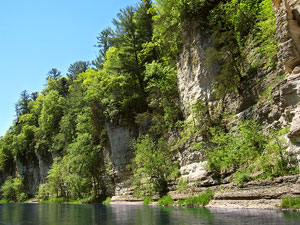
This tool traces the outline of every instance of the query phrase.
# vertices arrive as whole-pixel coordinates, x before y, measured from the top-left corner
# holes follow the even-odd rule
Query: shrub
[[[45,200],[49,199],[49,192],[47,188],[46,184],[40,184],[39,187],[38,192],[36,197],[39,199],[41,199]]]
[[[239,171],[234,174],[234,178],[233,181],[240,186],[241,186],[245,183],[250,181],[251,180],[249,172],[245,170],[241,170],[243,171]]]
[[[297,174],[299,171],[298,161],[296,155],[293,151],[287,151],[288,146],[284,137],[284,135],[288,133],[290,127],[276,131],[270,134],[270,139],[268,143],[265,147],[264,153],[259,159],[259,167],[263,172],[260,178],[271,178],[285,175],[290,174]]]
[[[186,204],[185,203],[185,199],[180,199],[182,200],[178,200],[178,202],[177,202],[179,206],[182,205]]]
[[[23,178],[21,177],[16,178],[8,177],[4,184],[2,185],[1,190],[3,198],[4,199],[11,202],[21,202],[26,200],[27,198],[27,196],[25,192],[23,182]]]
[[[251,180],[251,173],[260,174],[255,177],[255,179],[260,179],[271,178],[291,174],[297,174],[299,170],[295,153],[292,151],[287,151],[287,145],[285,137],[289,129],[289,127],[267,134],[263,132],[261,127],[254,121],[250,120],[244,121],[237,127],[228,132],[220,128],[211,128],[210,131],[211,137],[209,142],[194,143],[194,148],[202,151],[207,162],[207,170],[216,172],[222,179],[222,175],[235,173],[234,176],[234,182],[240,185]]]
[[[143,204],[149,204],[154,201],[153,200],[151,197],[150,197],[146,197],[143,202],[145,203]]]
[[[178,185],[177,183],[177,190],[178,192],[182,192],[182,191],[187,189],[188,187],[187,179],[181,178],[179,181]]]
[[[205,156],[208,161],[208,169],[211,171],[215,171],[221,174],[243,166],[247,167],[263,152],[266,141],[266,136],[262,133],[260,128],[258,124],[254,121],[249,120],[241,123],[238,129],[234,131],[230,132],[225,132],[220,128],[210,128],[211,137],[210,144],[204,143],[200,145],[195,145],[196,148],[202,148],[202,151],[204,151]]]
[[[173,154],[169,145],[162,139],[158,140],[158,142],[154,141],[148,134],[144,136],[140,136],[137,140],[133,142],[133,147],[135,151],[135,157],[133,160],[134,185],[137,185],[137,191],[140,196],[152,195],[158,192],[162,196],[168,192],[168,182],[177,175],[178,167],[178,162],[173,160]]]
[[[164,196],[158,200],[158,204],[161,206],[170,206],[174,204],[174,200],[168,195],[167,195],[165,196]]]
[[[190,206],[206,206],[213,198],[213,192],[209,189],[206,190],[206,191],[198,196],[191,197],[184,200],[185,201],[181,201],[178,203],[182,205],[182,204]]]
[[[103,204],[110,204],[111,200],[111,197],[107,197],[103,202]]]
[[[283,197],[281,205],[281,208],[288,209],[300,209],[300,196],[295,198],[291,197]]]

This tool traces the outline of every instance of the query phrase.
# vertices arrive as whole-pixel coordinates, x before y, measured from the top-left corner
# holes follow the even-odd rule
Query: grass
[[[165,196],[164,196],[158,200],[158,204],[161,206],[170,206],[174,204],[174,200],[168,195],[167,195]]]
[[[7,200],[1,199],[0,202],[0,204],[4,203],[8,203],[8,201]]]
[[[143,204],[147,204],[145,205],[152,203],[153,201],[154,200],[150,197],[146,197],[143,202],[145,203]]]
[[[196,206],[206,206],[213,198],[213,192],[209,189],[208,189],[202,194],[201,194],[198,196],[191,197],[184,200],[179,200],[178,203],[179,205]]]
[[[300,209],[300,196],[298,197],[283,197],[281,205],[281,208],[286,209]]]

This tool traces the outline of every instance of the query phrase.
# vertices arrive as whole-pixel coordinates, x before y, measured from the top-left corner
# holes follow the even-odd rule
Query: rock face
[[[20,175],[25,178],[24,179],[24,184],[30,196],[31,197],[35,196],[41,183],[45,183],[48,172],[51,167],[53,162],[53,158],[51,154],[48,150],[41,147],[36,151],[36,152],[24,155],[17,155],[16,164],[16,174]]]
[[[133,126],[117,126],[107,122],[106,125],[110,146],[110,158],[114,168],[119,172],[125,168],[130,162],[133,156],[132,151],[130,147],[131,142],[133,138],[137,137],[138,133],[137,132],[137,128]]]
[[[278,53],[279,63],[279,69],[283,70],[286,74],[286,78],[282,83],[280,90],[280,105],[282,113],[280,120],[286,125],[291,125],[291,129],[288,135],[292,145],[291,147],[296,151],[300,151],[300,85],[300,2],[297,0],[273,0],[277,23],[276,37],[278,42],[278,47],[279,55]]]
[[[53,155],[44,148],[39,148],[35,153],[36,156],[38,160],[39,172],[39,177],[40,183],[44,183],[46,182],[46,178],[48,174],[48,172],[51,167],[53,163],[53,159],[55,156]]]
[[[108,134],[109,144],[108,151],[109,149],[109,157],[112,164],[115,183],[115,195],[119,196],[126,195],[134,193],[133,192],[130,187],[131,183],[128,180],[132,174],[126,167],[130,162],[133,156],[131,145],[131,141],[138,136],[138,129],[133,125],[114,125],[106,121],[106,129]]]
[[[178,86],[180,95],[181,107],[186,116],[188,116],[190,112],[190,107],[193,102],[198,99],[207,100],[212,100],[213,96],[212,89],[212,80],[215,78],[218,67],[217,65],[209,67],[205,65],[206,56],[206,50],[214,45],[210,37],[209,31],[202,28],[196,22],[192,22],[188,25],[186,25],[190,28],[183,33],[183,40],[184,40],[182,53],[180,54],[177,65],[178,71]]]
[[[24,184],[27,191],[31,197],[33,197],[38,189],[40,183],[40,179],[39,166],[38,161],[34,154],[29,154],[31,155],[21,156],[17,156],[16,163],[16,174],[20,175],[25,178],[24,179]]]
[[[276,15],[277,21],[277,25],[276,23],[277,29],[276,36],[279,43],[278,47],[279,53],[279,61],[281,66],[283,66],[285,71],[289,73],[293,71],[296,66],[300,65],[300,4],[298,0],[273,0],[274,4],[274,10]]]

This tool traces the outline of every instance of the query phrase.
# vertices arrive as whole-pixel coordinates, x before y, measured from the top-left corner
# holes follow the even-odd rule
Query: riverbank
[[[175,190],[168,193],[176,201],[186,199],[190,197],[197,196],[210,188],[214,193],[214,197],[207,206],[211,208],[223,208],[258,209],[281,209],[282,198],[286,196],[291,197],[296,197],[300,195],[300,175],[295,175],[291,176],[286,176],[277,178],[258,181],[253,181],[240,185],[230,183],[207,187],[190,186],[181,192]],[[112,197],[111,204],[143,204],[143,200],[135,197],[131,194],[127,195],[121,195]]]

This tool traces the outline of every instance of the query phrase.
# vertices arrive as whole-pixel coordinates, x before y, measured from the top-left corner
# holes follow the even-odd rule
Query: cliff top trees
[[[76,62],[70,65],[68,69],[67,77],[71,80],[74,81],[77,77],[79,74],[84,72],[88,69],[90,64],[88,63],[90,62],[82,61],[76,61]]]
[[[23,114],[25,114],[29,112],[29,102],[31,101],[30,96],[26,90],[22,91],[20,95],[20,99],[16,105],[15,108],[16,106],[16,113],[17,117]]]

